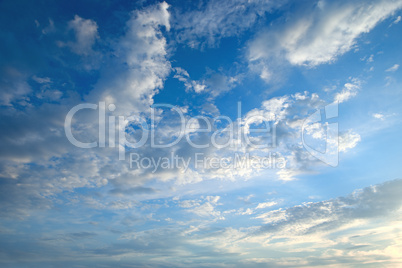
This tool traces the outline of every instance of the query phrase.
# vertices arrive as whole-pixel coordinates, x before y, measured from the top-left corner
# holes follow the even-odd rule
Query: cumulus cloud
[[[163,86],[163,82],[170,71],[170,62],[166,59],[167,54],[166,41],[161,32],[161,28],[170,29],[169,19],[170,15],[168,11],[169,5],[165,2],[148,7],[147,9],[134,11],[130,19],[127,23],[127,30],[124,36],[120,37],[117,43],[113,48],[114,60],[104,71],[104,76],[100,79],[88,98],[91,101],[104,101],[108,104],[115,103],[117,107],[116,113],[127,116],[148,110],[153,103],[153,97]]]
[[[55,96],[61,96],[52,78],[35,75],[31,79],[44,90],[35,95],[42,102],[39,108],[30,106],[22,111],[1,111],[3,120],[0,122],[3,126],[0,157],[3,170],[2,177],[7,179],[2,189],[15,195],[4,195],[2,204],[4,216],[17,217],[25,217],[37,209],[49,209],[52,203],[49,199],[66,190],[72,190],[78,187],[100,187],[106,185],[109,179],[116,179],[116,194],[126,194],[139,193],[150,194],[155,192],[152,188],[140,187],[140,181],[133,182],[128,189],[119,189],[118,178],[130,178],[130,171],[124,162],[118,162],[117,150],[89,150],[84,153],[81,149],[73,146],[65,137],[64,126],[65,117],[69,109],[78,103],[74,96],[59,103],[45,103],[48,92],[53,101]],[[102,70],[108,75],[102,75],[100,84],[86,97],[88,101],[95,103],[105,101],[109,104],[115,101],[120,101],[118,107],[120,114],[128,115],[149,109],[153,96],[162,85],[164,78],[170,70],[170,63],[166,60],[165,39],[160,35],[159,26],[169,27],[169,16],[166,2],[143,10],[133,12],[127,24],[127,32],[112,49],[118,55],[117,60],[109,62]],[[77,41],[72,47],[79,55],[88,55],[97,37],[97,26],[95,22],[77,16],[69,24],[76,34]],[[81,141],[88,142],[98,136],[98,112],[79,113],[74,119],[72,129],[74,136]],[[20,80],[18,88],[15,83],[10,90],[10,94],[6,94],[7,90],[2,91],[4,104],[9,105],[24,98],[31,90],[24,76],[11,68],[9,78],[14,76]]]

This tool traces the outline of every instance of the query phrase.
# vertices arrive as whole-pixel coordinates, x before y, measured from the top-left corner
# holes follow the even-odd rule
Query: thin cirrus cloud
[[[178,33],[177,36],[179,42],[182,42],[194,48],[209,46],[216,47],[222,38],[236,36],[241,34],[256,23],[260,19],[264,18],[265,14],[273,12],[282,6],[288,1],[267,1],[259,0],[246,2],[241,0],[231,1],[219,1],[213,0],[206,3],[196,10],[183,13],[179,11],[174,12],[175,18],[175,27]]]

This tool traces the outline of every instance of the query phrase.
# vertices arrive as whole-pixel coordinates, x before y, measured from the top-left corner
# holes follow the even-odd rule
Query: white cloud
[[[204,218],[207,217],[207,218],[212,217],[214,218],[223,220],[224,218],[221,214],[221,212],[215,209],[219,204],[218,202],[220,198],[220,196],[208,196],[204,198],[202,199],[204,200],[188,200],[180,201],[178,206],[188,209],[188,211],[195,214],[200,217]]]
[[[98,37],[98,27],[96,22],[92,20],[88,19],[84,19],[77,15],[75,15],[74,19],[68,23],[70,29],[74,30],[76,42],[72,43],[68,43],[74,53],[81,55],[87,55],[92,53],[92,47],[95,43],[95,42]]]
[[[269,202],[259,203],[256,208],[257,209],[262,209],[273,206],[277,205],[277,203],[278,202],[273,201]]]
[[[239,253],[247,253],[248,258],[243,260],[244,266],[252,266],[258,263],[274,267],[283,265],[288,266],[297,266],[320,267],[341,262],[345,265],[360,265],[362,261],[376,265],[380,263],[392,267],[397,267],[400,262],[400,254],[402,246],[402,241],[396,234],[402,233],[399,214],[402,206],[402,200],[399,193],[402,187],[402,180],[396,180],[358,190],[347,196],[319,202],[310,202],[287,208],[282,208],[257,215],[255,219],[261,220],[264,224],[260,227],[255,227],[248,230],[238,230],[239,234],[233,231],[229,232],[235,237],[236,244],[231,245]],[[229,237],[219,236],[210,239],[211,245],[223,239],[230,241]],[[304,253],[309,255],[303,258],[296,257],[294,254]],[[266,255],[272,250],[275,254]]]
[[[282,56],[286,58],[288,62],[294,65],[303,65],[314,66],[325,63],[332,62],[338,57],[349,51],[356,45],[356,41],[363,33],[367,33],[373,29],[376,25],[394,13],[394,12],[402,7],[402,1],[381,0],[383,1],[339,1],[335,2],[325,1],[320,1],[321,5],[312,5],[297,13],[291,14],[285,26],[277,25],[271,27],[261,34],[250,44],[249,51],[249,61],[266,60],[273,58],[278,59]]]
[[[190,208],[195,207],[200,205],[199,200],[184,200],[179,202],[179,206],[185,208]]]
[[[357,79],[352,79],[352,83],[346,83],[344,86],[343,90],[335,95],[334,101],[337,102],[342,103],[356,96],[361,86],[361,82]]]
[[[388,118],[393,117],[397,114],[395,113],[386,113],[381,112],[377,113],[373,113],[372,116],[373,118],[378,119],[382,121],[386,120]]]
[[[308,228],[302,228],[295,231],[300,234],[305,234],[317,232],[325,232],[332,229],[336,229],[354,219],[367,219],[387,216],[391,216],[393,211],[400,210],[402,203],[402,199],[399,197],[398,192],[402,186],[402,180],[395,180],[378,185],[369,187],[359,190],[348,196],[320,202],[312,202],[286,209],[281,209],[262,214],[256,217],[272,224],[271,215],[277,215],[274,222],[282,222],[275,225],[271,224],[261,227],[262,231],[267,232],[288,231],[288,228],[294,228],[303,223]]]
[[[115,191],[111,193],[111,199],[122,194],[152,194],[156,191],[152,188],[140,187],[148,177],[140,178],[136,177],[138,171],[129,169],[126,162],[118,160],[117,150],[86,150],[85,152],[69,143],[65,136],[63,127],[67,111],[76,104],[76,98],[64,99],[59,105],[43,103],[39,108],[22,111],[10,110],[6,114],[2,113],[2,122],[3,128],[2,137],[13,136],[12,140],[1,138],[0,167],[9,166],[2,175],[8,178],[16,178],[3,187],[3,191],[11,192],[3,201],[3,207],[7,209],[1,214],[5,216],[24,218],[38,209],[50,209],[52,202],[51,198],[63,191],[70,191],[77,187],[91,188],[104,186],[113,180]],[[127,33],[113,43],[112,50],[115,57],[105,65],[99,82],[86,98],[87,102],[96,103],[100,101],[115,102],[120,114],[125,116],[147,110],[153,102],[153,96],[163,85],[163,80],[169,72],[170,64],[166,58],[166,43],[159,28],[163,26],[169,28],[169,15],[166,2],[133,13],[127,24]],[[36,94],[36,98],[48,98],[52,100],[56,97],[60,97],[61,92],[53,88],[55,78],[37,76],[26,76],[11,68],[4,71],[9,72],[8,77],[18,82],[9,85],[2,85],[1,104],[8,105],[24,100],[32,91],[27,82],[29,77],[45,90]],[[77,17],[69,23],[77,36],[77,41],[71,48],[81,55],[90,54],[97,35],[97,27],[95,22]],[[73,125],[73,133],[78,140],[87,141],[98,136],[98,119],[96,113],[76,115]],[[8,93],[6,86],[11,87]],[[191,180],[197,177],[191,176]]]
[[[190,79],[190,76],[187,71],[179,67],[174,68],[176,72],[177,73],[173,77],[184,83],[187,92],[195,91],[193,92],[197,93],[201,93],[205,91],[206,87],[206,86],[203,81],[195,81]]]
[[[250,203],[250,199],[251,199],[256,196],[254,194],[250,194],[250,195],[244,197],[240,197],[237,199],[244,201],[244,203],[248,204]]]
[[[220,73],[210,71],[210,72],[207,73],[208,77],[207,77],[205,82],[209,89],[209,92],[212,98],[222,95],[229,91],[235,87],[240,83],[242,79],[242,75],[231,76]]]
[[[368,57],[369,56],[366,56],[360,59],[363,61],[367,61],[365,62],[370,63],[374,61],[374,54],[372,54]]]
[[[284,4],[287,1],[268,1],[262,0],[244,1],[242,0],[228,1],[210,0],[198,10],[184,13],[178,13],[174,19],[175,27],[178,31],[178,38],[179,42],[183,42],[194,48],[208,46],[216,46],[219,42],[221,38],[239,35],[251,27],[259,18],[264,16],[266,12],[269,12]]]
[[[268,70],[269,69],[265,66],[264,66],[261,71],[260,78],[267,82],[270,82],[272,78],[272,72]]]
[[[399,68],[399,64],[396,64],[386,70],[386,72],[394,72],[398,70]]]
[[[373,117],[377,119],[384,120],[384,114],[379,113],[375,113],[371,115],[373,116]]]
[[[109,70],[105,70],[105,76],[101,78],[87,100],[94,101],[105,101],[108,103],[115,103],[117,107],[116,113],[127,116],[141,112],[149,112],[150,107],[153,103],[153,97],[163,86],[163,81],[170,72],[171,68],[170,62],[166,58],[167,54],[166,41],[161,32],[161,27],[165,27],[167,31],[171,28],[169,21],[170,15],[168,11],[169,6],[165,1],[157,5],[150,6],[143,10],[133,11],[130,19],[127,23],[127,30],[124,36],[121,37],[113,48],[114,59],[110,64]]]
[[[196,81],[197,80],[191,80],[190,76],[187,71],[179,67],[173,69],[177,72],[173,77],[184,83],[187,92],[194,92],[199,94],[202,93],[206,93],[210,95],[210,99],[212,99],[231,90],[234,87],[241,81],[241,74],[233,77],[227,76],[223,74],[214,72],[210,70],[206,74],[204,79]]]
[[[292,181],[296,179],[298,175],[299,175],[303,173],[303,170],[298,168],[288,168],[286,169],[282,169],[277,172],[277,173],[279,180],[284,181]]]
[[[360,135],[351,131],[346,131],[348,132],[342,133],[339,136],[339,151],[341,152],[345,152],[349,149],[351,149],[355,147],[361,140],[361,139]]]
[[[200,93],[204,91],[206,87],[206,85],[197,83],[198,82],[192,81],[192,87],[196,93]]]
[[[397,24],[401,21],[402,17],[400,16],[399,16],[394,20],[393,24]]]
[[[52,82],[50,78],[48,77],[39,77],[35,75],[31,78],[35,81],[40,84],[52,83],[50,82]]]
[[[281,208],[281,209],[270,211],[266,213],[258,215],[256,218],[257,219],[262,219],[265,224],[274,224],[278,222],[284,221],[286,220],[288,216],[287,217],[286,211]]]
[[[248,207],[245,211],[242,209],[241,208],[238,212],[239,215],[251,215],[255,212],[251,209],[249,208]]]
[[[165,266],[179,266],[183,259],[177,257],[179,253],[185,258],[187,267],[198,267],[200,262],[200,249],[202,253],[202,261],[210,266],[216,266],[224,260],[226,265],[248,267],[277,267],[284,266],[329,267],[340,263],[344,266],[356,267],[362,264],[376,266],[399,267],[402,245],[401,212],[402,200],[400,196],[402,181],[396,180],[365,188],[346,196],[317,202],[310,202],[271,211],[254,216],[238,215],[243,218],[248,217],[252,227],[229,227],[215,224],[223,216],[217,213],[213,200],[217,200],[216,196],[202,198],[201,202],[211,203],[192,213],[202,219],[177,220],[178,213],[170,213],[168,225],[162,227],[151,225],[144,230],[137,230],[122,232],[116,232],[115,236],[110,236],[115,241],[99,248],[98,239],[94,239],[96,244],[88,244],[83,248],[68,252],[72,257],[96,253],[95,257],[101,254],[103,258],[121,258],[122,265],[133,261],[129,257],[133,256],[138,265],[158,266],[162,261]],[[53,242],[46,238],[46,244],[34,237],[30,241],[37,245],[63,249],[65,245],[76,244],[78,239],[96,236],[95,232],[66,232],[65,236],[74,237],[73,241],[60,239],[57,235]],[[142,204],[131,204],[127,202],[122,206],[130,211]],[[125,223],[138,221],[137,214],[124,218]],[[112,233],[101,221],[97,225],[97,230],[104,228]],[[19,257],[24,260],[33,259],[31,255]],[[147,220],[154,220],[151,214],[145,214]],[[113,211],[116,220],[119,211]],[[61,251],[59,256],[65,256],[65,251]],[[25,235],[21,240],[26,243]],[[9,248],[15,248],[12,243]]]

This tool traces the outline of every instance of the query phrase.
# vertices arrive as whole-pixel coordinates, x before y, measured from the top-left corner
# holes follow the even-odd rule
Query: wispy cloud
[[[217,46],[222,38],[234,36],[238,35],[250,28],[258,19],[263,17],[266,12],[270,12],[276,9],[286,3],[286,1],[244,1],[240,0],[232,1],[221,1],[214,0],[206,2],[199,10],[184,13],[178,12],[175,17],[175,27],[178,32],[178,38],[179,42],[183,42],[194,48],[209,46]]]
[[[358,1],[351,3],[347,1],[342,1],[334,3],[327,1],[320,1],[316,4],[307,5],[302,9],[296,9],[296,11],[289,15],[286,24],[277,23],[272,25],[261,32],[257,36],[250,44],[248,50],[248,59],[254,65],[259,62],[263,62],[262,66],[266,68],[261,71],[262,78],[267,76],[263,74],[268,72],[268,70],[277,69],[280,63],[287,62],[293,65],[300,66],[317,66],[321,64],[334,62],[338,57],[346,53],[356,46],[356,41],[362,34],[367,33],[379,23],[390,16],[402,7],[402,1],[392,1],[385,0],[376,2]]]
[[[98,28],[97,23],[89,19],[84,19],[77,15],[75,15],[74,19],[68,23],[70,29],[74,30],[75,35],[76,39],[76,42],[68,44],[74,52],[81,55],[89,55],[92,51],[92,47],[95,43],[96,39],[99,38],[98,33]]]
[[[386,70],[386,72],[394,72],[398,70],[399,68],[399,64],[396,64]]]
[[[335,96],[334,101],[341,103],[342,103],[354,97],[358,94],[358,90],[359,90],[361,86],[361,82],[357,79],[355,79],[350,83],[346,83],[344,86],[344,87],[341,92],[337,93]]]

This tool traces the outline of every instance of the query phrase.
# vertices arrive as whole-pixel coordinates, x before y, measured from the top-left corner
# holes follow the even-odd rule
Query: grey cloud
[[[123,194],[126,195],[146,194],[149,194],[157,192],[155,189],[147,187],[143,187],[141,186],[129,188],[123,186],[123,185],[119,187],[125,187],[123,188],[115,188],[111,190],[110,189],[110,193],[117,195]]]
[[[402,199],[400,193],[402,190],[402,179],[384,182],[383,184],[367,187],[348,196],[326,201],[306,204],[289,208],[282,210],[283,218],[276,222],[261,227],[258,232],[260,233],[269,232],[269,233],[284,230],[289,227],[305,224],[306,228],[300,228],[300,235],[310,233],[321,231],[328,231],[339,227],[351,221],[358,219],[366,219],[386,217],[401,208],[402,204]],[[259,218],[269,220],[271,213],[261,214]],[[318,223],[314,223],[315,220],[322,220]]]
[[[72,50],[76,53],[82,55],[87,55],[93,52],[92,47],[95,43],[95,42],[98,37],[98,27],[95,21],[88,19],[84,19],[77,15],[75,15],[74,19],[68,23],[70,29],[73,29],[75,33],[76,41],[75,43],[71,43],[69,44]]]

